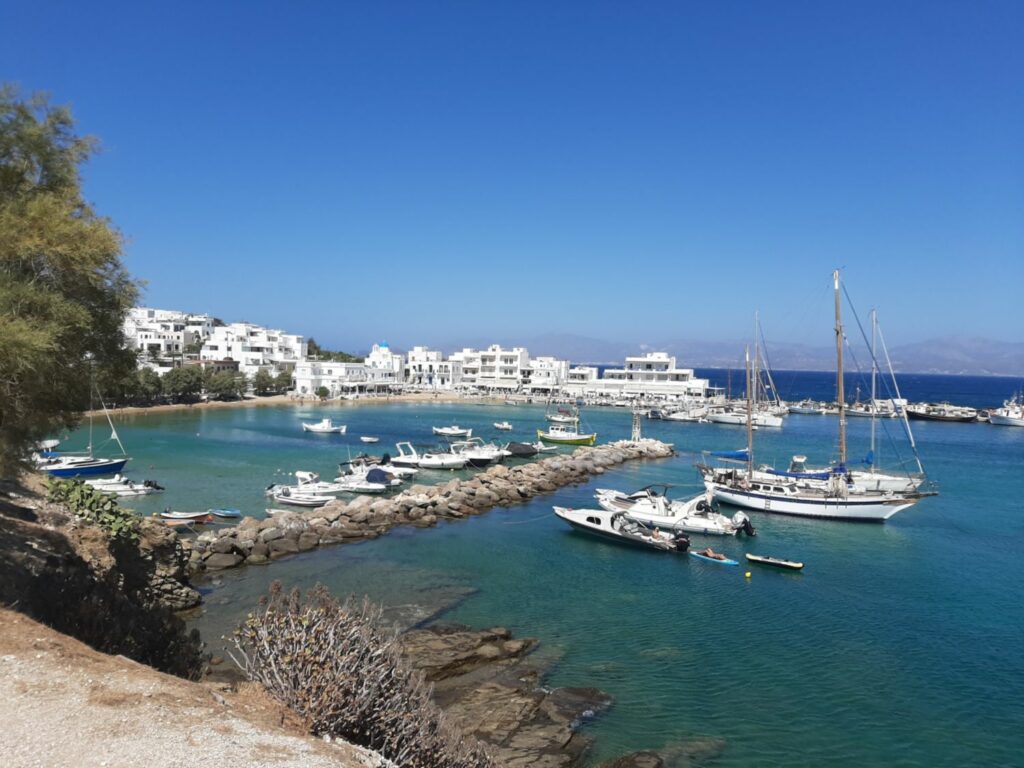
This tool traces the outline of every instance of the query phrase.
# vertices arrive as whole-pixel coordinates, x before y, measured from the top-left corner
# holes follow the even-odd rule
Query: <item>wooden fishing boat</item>
[[[541,429],[537,429],[537,435],[540,441],[563,445],[580,445],[591,446],[595,444],[597,437],[596,433],[583,434],[578,432],[576,426],[568,427],[563,425],[553,424],[546,432]]]
[[[764,565],[792,570],[801,570],[804,566],[803,562],[798,562],[767,556],[763,556],[747,553],[745,556],[747,561]]]
[[[242,517],[240,509],[228,508],[213,508],[208,510],[208,513],[214,517],[226,519],[234,519]]]
[[[364,443],[377,443],[380,438],[375,436],[361,436],[360,441]]]
[[[174,511],[168,509],[158,514],[163,520],[182,521],[194,521],[211,516],[209,511],[194,512]]]

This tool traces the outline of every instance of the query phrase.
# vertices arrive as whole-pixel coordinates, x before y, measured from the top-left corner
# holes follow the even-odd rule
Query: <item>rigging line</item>
[[[898,464],[905,463],[901,456],[897,445],[889,429],[887,424],[883,421],[881,426],[888,440],[889,445],[892,449]],[[847,339],[847,347],[849,354],[858,370],[858,374],[863,378],[863,372],[851,345]],[[870,408],[874,409],[874,404],[872,403]],[[872,466],[878,466],[876,461]],[[872,417],[877,420],[877,415]]]
[[[554,512],[550,512],[550,513],[526,520],[518,521],[505,521],[500,524],[507,525],[516,525],[534,522],[544,519],[548,517],[554,516]]]
[[[924,470],[913,434],[910,428],[905,406],[902,411],[901,425],[912,449],[920,473],[924,475]],[[877,333],[883,349],[897,399],[903,401],[898,385],[881,328],[877,325]],[[842,287],[843,291],[865,343],[868,343],[867,337],[854,304],[844,283]],[[893,394],[888,385],[888,380],[883,377],[882,381],[890,400],[893,400]],[[874,366],[878,367],[877,359],[872,350],[872,359]],[[872,409],[876,405],[872,403]]]

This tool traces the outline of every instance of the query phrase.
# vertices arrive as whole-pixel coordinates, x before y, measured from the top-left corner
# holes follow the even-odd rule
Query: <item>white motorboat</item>
[[[360,436],[360,441],[364,443],[375,443],[379,442],[380,437],[372,436]]]
[[[827,405],[818,401],[808,400],[804,400],[788,406],[789,413],[803,415],[826,415],[829,411]]]
[[[1006,400],[1001,408],[992,410],[989,414],[989,422],[994,425],[1024,427],[1024,398],[1021,394],[1017,394],[1013,398]]]
[[[573,509],[555,506],[554,514],[576,530],[620,543],[667,552],[685,553],[689,547],[689,538],[682,532],[657,531],[625,512],[600,509]]]
[[[402,484],[402,479],[388,473],[382,468],[375,466],[350,465],[347,471],[336,478],[336,482],[344,486],[344,491],[351,493],[366,493],[370,494],[383,493]]]
[[[457,425],[442,427],[432,427],[433,434],[450,438],[468,438],[472,436],[472,428],[462,428]]]
[[[342,484],[322,481],[318,473],[309,471],[295,471],[296,485],[272,484],[266,488],[266,495],[273,496],[286,490],[293,494],[308,495],[329,495],[343,492],[348,489]]]
[[[728,411],[710,412],[706,418],[710,423],[746,426],[747,422],[747,411],[732,410]],[[765,411],[754,411],[751,417],[752,425],[759,427],[770,427],[775,428],[784,426],[782,417]]]
[[[741,532],[754,535],[754,530],[748,516],[742,512],[737,512],[730,518],[715,511],[712,506],[710,494],[704,493],[686,501],[673,500],[668,497],[668,485],[661,484],[649,486],[630,494],[608,489],[598,489],[595,496],[600,506],[608,511],[624,511],[634,518],[661,529],[667,529],[706,535],[736,535]]]
[[[321,507],[336,499],[332,496],[322,495],[294,491],[290,488],[286,487],[273,494],[272,498],[279,503],[292,506],[310,507],[313,508]]]
[[[453,454],[466,458],[468,464],[476,468],[481,468],[502,460],[512,453],[492,444],[485,444],[481,438],[470,438],[470,440],[453,443],[451,449]]]
[[[559,444],[547,444],[539,440],[532,444],[538,453],[553,453],[559,450]]]
[[[319,422],[312,423],[302,422],[303,431],[321,434],[345,434],[348,425],[334,425],[332,419],[328,418],[324,418]]]
[[[706,422],[709,412],[708,406],[692,406],[669,412],[663,412],[661,416],[662,420],[685,422]]]
[[[462,469],[468,464],[468,458],[449,452],[431,452],[419,454],[410,442],[401,442],[396,444],[399,455],[391,458],[391,464],[401,467],[411,467],[423,469],[447,470]]]
[[[166,490],[156,482],[151,480],[145,480],[141,482],[135,482],[119,474],[111,478],[99,478],[84,480],[85,484],[105,494],[110,494],[123,497],[148,495]]]
[[[495,429],[503,431],[513,431],[513,426],[507,421],[500,422],[495,422],[493,425]]]

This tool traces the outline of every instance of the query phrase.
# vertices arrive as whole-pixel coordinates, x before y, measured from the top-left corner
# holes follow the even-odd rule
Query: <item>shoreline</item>
[[[297,397],[290,395],[275,395],[228,401],[212,400],[193,403],[180,403],[139,406],[109,407],[106,412],[113,418],[124,415],[141,415],[171,412],[231,408],[260,407],[290,405],[306,407],[331,407],[400,402],[428,402],[448,404],[455,403],[492,403],[499,404],[504,402],[504,397],[491,397],[481,396],[467,397],[446,393],[407,393],[380,397],[368,396],[350,400],[339,399],[323,400],[313,397]],[[103,416],[104,410],[93,410],[83,412],[83,418]]]

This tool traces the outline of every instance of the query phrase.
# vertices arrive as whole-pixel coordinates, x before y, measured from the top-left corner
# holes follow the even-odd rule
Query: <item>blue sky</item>
[[[829,272],[840,265],[861,311],[877,305],[891,344],[956,333],[1019,340],[1024,312],[1024,2],[712,2],[57,3],[0,2],[0,78],[71,104],[83,131],[100,136],[105,151],[86,168],[86,194],[127,236],[129,269],[148,282],[145,302],[282,326],[343,348],[362,349],[382,337],[396,346],[559,333],[650,343],[673,338],[731,339],[746,335],[758,308],[771,339],[829,344]]]

